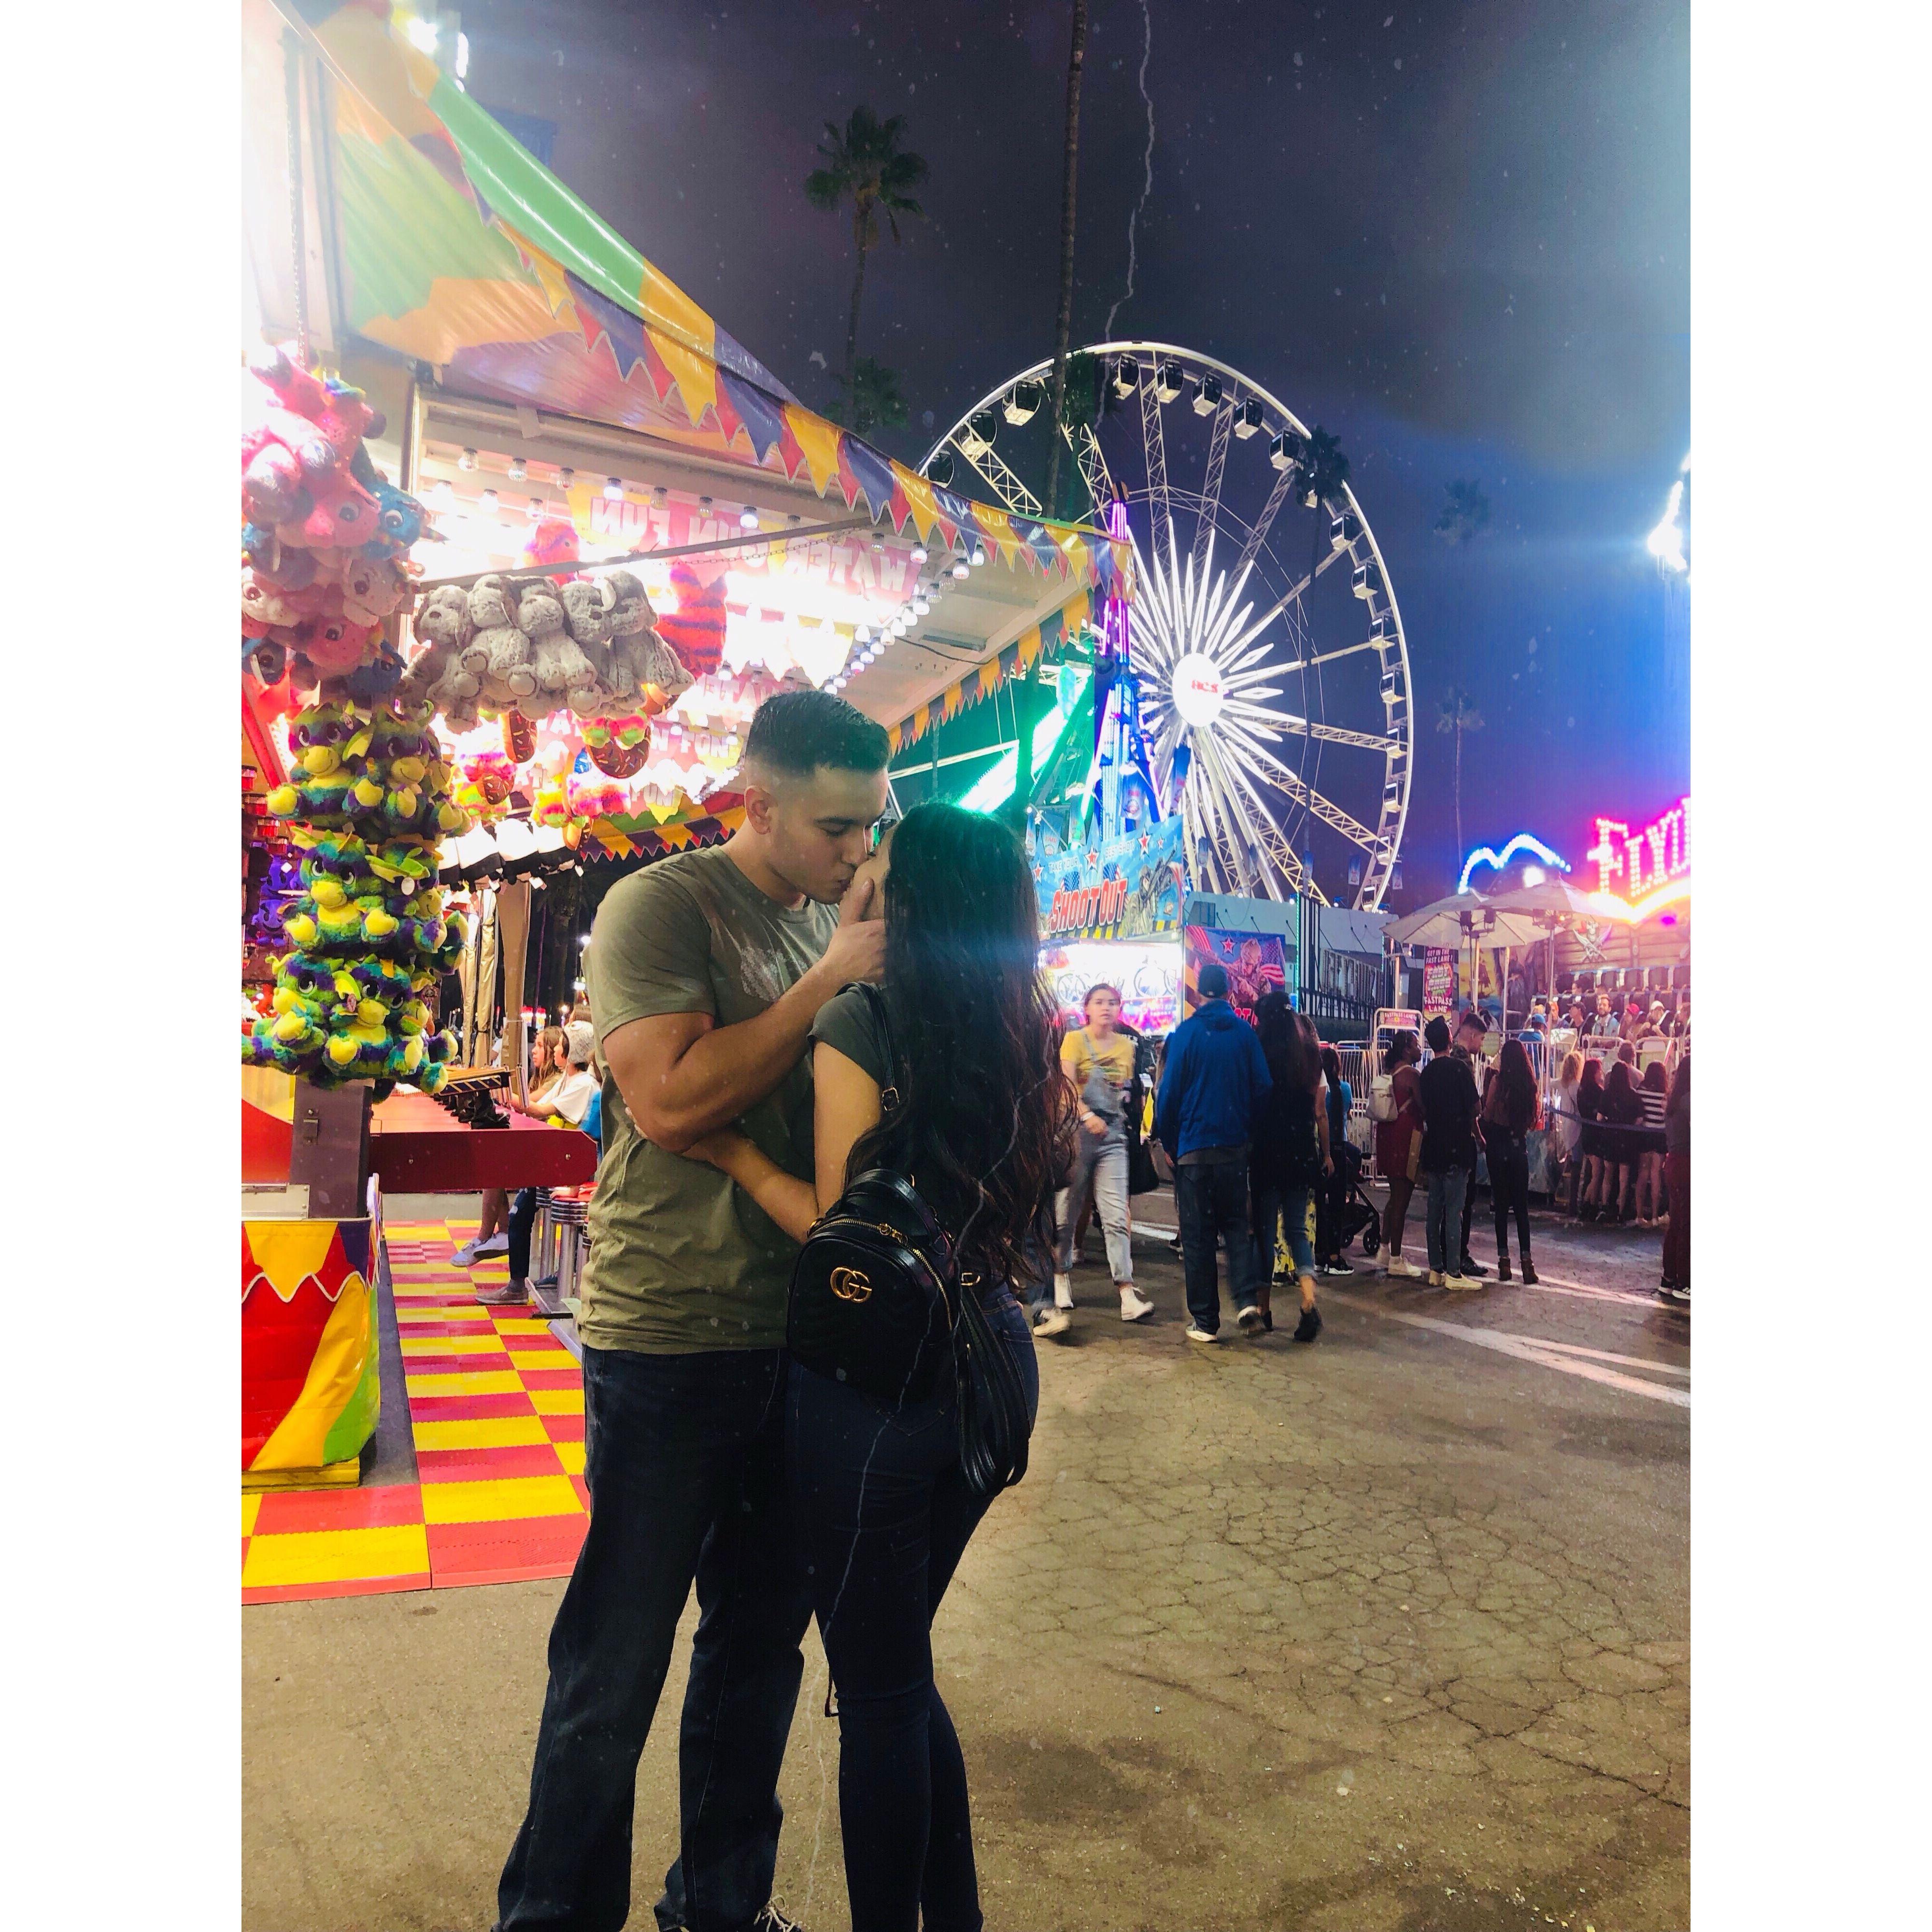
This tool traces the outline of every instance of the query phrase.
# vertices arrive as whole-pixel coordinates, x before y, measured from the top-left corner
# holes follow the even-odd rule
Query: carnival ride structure
[[[1160,812],[1181,812],[1196,889],[1281,900],[1295,895],[1377,910],[1396,866],[1408,806],[1413,753],[1410,675],[1401,616],[1383,556],[1328,440],[1247,376],[1214,358],[1167,344],[1118,340],[1088,346],[1070,360],[1089,385],[1060,430],[1094,520],[1131,542],[1138,588],[1131,649],[1103,623],[1098,658],[1117,657],[1144,734]],[[920,472],[943,485],[973,476],[1013,514],[1039,518],[1051,434],[1050,362],[1011,376],[966,411],[927,452]],[[1105,699],[1096,712],[1096,766],[1110,760],[1118,782],[1134,734],[1107,752]]]

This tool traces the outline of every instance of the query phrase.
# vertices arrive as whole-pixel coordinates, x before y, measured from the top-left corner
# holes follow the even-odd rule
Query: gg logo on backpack
[[[863,1303],[870,1298],[872,1290],[868,1277],[862,1270],[842,1266],[832,1270],[829,1284],[835,1297],[856,1304]]]

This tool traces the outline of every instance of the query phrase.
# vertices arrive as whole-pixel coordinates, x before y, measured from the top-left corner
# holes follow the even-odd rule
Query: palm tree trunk
[[[1060,274],[1053,374],[1052,426],[1045,510],[1049,518],[1059,515],[1058,492],[1064,443],[1062,434],[1066,370],[1069,353],[1073,285],[1079,99],[1088,21],[1088,0],[1073,0],[1072,33],[1066,100]]]
[[[1456,832],[1455,861],[1460,867],[1464,853],[1461,806],[1461,776],[1463,730],[1462,711],[1462,701],[1460,692],[1456,699],[1457,709],[1454,724],[1454,800]]]
[[[854,418],[852,426],[856,427],[856,404],[853,387],[859,316],[866,265],[867,250],[862,226],[855,236],[856,245],[856,266],[848,315],[848,328],[845,349],[844,378],[845,407],[848,416]]]

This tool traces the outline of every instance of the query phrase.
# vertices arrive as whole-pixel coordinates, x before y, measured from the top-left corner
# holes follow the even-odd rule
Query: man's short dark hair
[[[1218,962],[1210,960],[1201,965],[1197,978],[1197,990],[1203,999],[1209,1000],[1226,997],[1228,990],[1228,976],[1224,967]]]
[[[1439,1014],[1430,1021],[1425,1030],[1424,1039],[1431,1052],[1438,1054],[1448,1051],[1451,1041],[1450,1031],[1446,1019]]]
[[[842,698],[826,691],[794,690],[778,692],[762,702],[752,718],[746,741],[744,760],[794,776],[808,776],[819,766],[866,772],[884,770],[890,758],[890,741],[886,730]]]
[[[1472,1030],[1479,1034],[1486,1034],[1487,1024],[1478,1010],[1472,1008],[1464,1013],[1458,1023],[1457,1031]]]

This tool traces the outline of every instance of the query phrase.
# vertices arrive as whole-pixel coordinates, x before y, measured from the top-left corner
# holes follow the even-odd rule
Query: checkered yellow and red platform
[[[268,1492],[242,1497],[244,1604],[440,1588],[568,1575],[587,1525],[581,1376],[574,1358],[541,1318],[518,1311],[487,1310],[473,1300],[475,1288],[507,1279],[501,1258],[466,1271],[451,1262],[454,1246],[475,1232],[473,1223],[390,1224],[388,1247],[418,1480],[347,1490]]]

